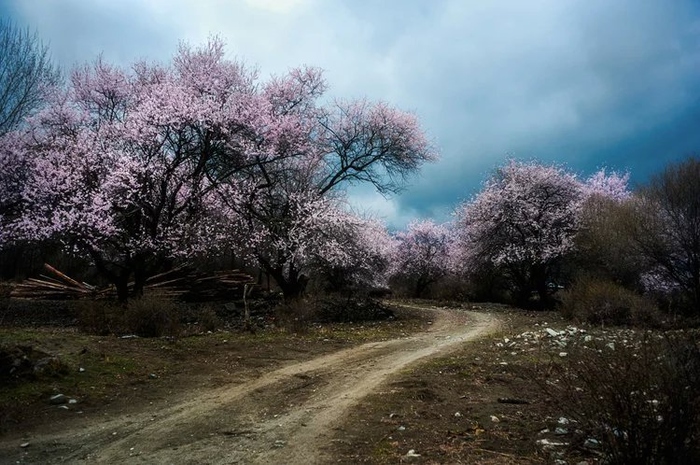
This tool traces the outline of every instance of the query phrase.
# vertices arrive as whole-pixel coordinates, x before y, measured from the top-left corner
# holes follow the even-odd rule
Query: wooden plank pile
[[[191,301],[229,299],[239,299],[243,297],[244,290],[255,284],[255,279],[250,275],[239,270],[232,270],[220,271],[210,274],[201,273],[188,266],[184,265],[148,278],[144,290],[144,294],[168,298],[187,300]],[[116,297],[116,291],[114,286],[100,288],[71,278],[48,264],[44,264],[44,268],[52,276],[42,275],[38,278],[30,278],[16,285],[9,296],[16,298],[31,299],[60,300],[88,298],[99,299],[112,299]],[[133,282],[128,285],[133,288]]]
[[[41,279],[33,278],[29,278],[22,282],[15,285],[9,297],[18,298],[42,299],[51,300],[60,300],[93,297],[97,297],[102,293],[97,288],[86,283],[79,282],[71,278],[48,264],[44,264],[45,270],[54,276],[40,275]]]

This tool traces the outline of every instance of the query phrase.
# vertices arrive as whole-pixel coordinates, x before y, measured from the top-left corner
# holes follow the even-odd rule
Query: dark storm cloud
[[[585,175],[602,166],[630,170],[638,182],[668,161],[700,149],[700,4],[695,1],[580,0],[502,1],[432,0],[244,0],[229,2],[66,0],[9,2],[12,17],[37,29],[50,42],[54,56],[64,65],[91,59],[101,51],[107,60],[127,64],[141,57],[165,61],[172,55],[179,39],[201,44],[210,33],[218,33],[228,41],[230,53],[260,67],[262,77],[305,63],[325,68],[332,96],[379,98],[416,113],[443,154],[440,162],[425,168],[402,195],[387,201],[365,188],[352,189],[355,204],[371,208],[398,227],[416,216],[432,216],[443,221],[457,202],[473,194],[489,171],[509,156],[564,163]]]

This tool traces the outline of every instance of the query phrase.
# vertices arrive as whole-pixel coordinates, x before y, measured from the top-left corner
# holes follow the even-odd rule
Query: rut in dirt
[[[374,392],[394,374],[422,360],[447,353],[463,343],[482,337],[498,328],[499,321],[492,314],[440,309],[421,309],[433,313],[433,324],[430,330],[403,338],[365,344],[303,362],[295,363],[262,375],[257,379],[234,386],[227,386],[198,393],[195,398],[157,412],[147,412],[126,418],[118,418],[76,431],[69,431],[50,437],[38,438],[33,447],[44,448],[40,463],[74,463],[84,461],[92,463],[193,464],[302,464],[325,463],[331,458],[324,455],[323,446],[329,443],[335,427],[341,424],[347,411],[367,395]]]

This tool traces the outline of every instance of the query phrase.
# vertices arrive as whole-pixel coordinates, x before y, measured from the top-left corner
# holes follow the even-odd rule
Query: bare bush
[[[700,464],[700,338],[697,333],[679,332],[663,335],[647,332],[645,336],[636,342],[626,339],[612,343],[594,339],[569,346],[565,362],[560,358],[546,367],[549,377],[540,371],[536,376],[548,395],[557,400],[556,408],[559,415],[564,415],[575,422],[577,433],[571,445],[584,450],[595,450],[603,454],[605,463],[626,465],[661,464]]]
[[[638,294],[612,281],[589,277],[583,277],[574,283],[572,287],[561,293],[561,299],[560,310],[565,317],[581,322],[585,322],[596,325],[658,326],[661,320],[660,313],[653,302]]]
[[[653,178],[647,186],[642,190],[638,200],[638,209],[644,220],[638,222],[635,234],[635,241],[640,254],[647,260],[650,271],[646,277],[647,286],[651,291],[664,292],[669,295],[675,295],[673,304],[686,314],[700,314],[700,158],[692,157],[682,162],[670,165],[661,173]]]

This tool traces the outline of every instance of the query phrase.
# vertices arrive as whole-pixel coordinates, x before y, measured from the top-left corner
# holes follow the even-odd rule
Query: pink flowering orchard
[[[224,243],[236,245],[276,279],[288,297],[300,294],[301,264],[320,254],[332,262],[340,252],[331,233],[344,216],[333,202],[342,196],[344,185],[369,181],[384,193],[398,190],[404,177],[436,156],[414,117],[382,103],[343,100],[320,106],[319,101],[327,86],[319,70],[303,67],[263,82],[253,70],[225,58],[223,42],[214,38],[201,48],[182,45],[170,64],[163,66],[139,61],[126,71],[99,60],[74,70],[67,88],[54,88],[46,108],[30,119],[22,132],[5,136],[0,161],[6,169],[0,200],[4,240],[60,240],[69,251],[89,257],[101,273],[116,286],[120,300],[127,300],[129,281],[134,280],[133,296],[141,294],[146,278],[176,259],[213,251]]]
[[[562,260],[574,250],[574,239],[581,226],[581,211],[585,201],[594,197],[601,197],[622,200],[629,195],[626,176],[601,171],[584,181],[560,167],[513,161],[498,169],[475,198],[459,206],[455,215],[462,270],[474,273],[497,269],[511,285],[518,303],[526,304],[533,291],[537,293],[542,304],[548,302],[552,284]]]

